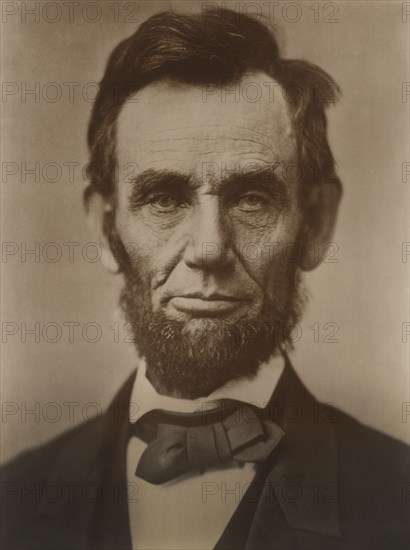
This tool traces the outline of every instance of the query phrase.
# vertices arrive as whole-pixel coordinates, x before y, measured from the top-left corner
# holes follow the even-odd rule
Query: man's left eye
[[[266,205],[267,201],[266,197],[253,193],[249,193],[251,194],[242,195],[236,202],[235,206],[244,211],[250,212],[258,210],[262,208]]]

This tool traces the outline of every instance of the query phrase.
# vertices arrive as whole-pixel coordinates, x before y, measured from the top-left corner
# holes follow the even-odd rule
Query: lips
[[[215,293],[207,294],[200,292],[196,292],[192,293],[189,293],[181,295],[174,296],[174,298],[178,298],[197,299],[207,301],[244,301],[237,297],[220,293]]]
[[[206,294],[198,292],[172,296],[169,301],[174,308],[181,312],[197,316],[213,316],[222,315],[233,311],[244,305],[247,300],[230,295],[219,293]]]

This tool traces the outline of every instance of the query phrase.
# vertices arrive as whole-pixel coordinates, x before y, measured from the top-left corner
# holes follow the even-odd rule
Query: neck
[[[191,395],[187,395],[183,392],[176,389],[175,388],[171,389],[158,378],[155,374],[151,372],[147,368],[146,376],[149,381],[155,389],[157,393],[164,396],[182,399],[192,399]]]
[[[150,383],[154,387],[158,394],[169,397],[180,399],[187,399],[192,400],[203,397],[206,397],[222,385],[216,385],[212,387],[204,387],[201,392],[186,392],[177,388],[170,388],[151,371],[147,366],[146,376]]]

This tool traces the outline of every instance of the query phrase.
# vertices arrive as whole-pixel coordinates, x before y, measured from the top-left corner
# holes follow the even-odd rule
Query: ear
[[[119,267],[110,247],[108,238],[105,231],[107,215],[113,214],[113,206],[99,193],[95,192],[88,200],[87,209],[87,219],[88,225],[95,240],[101,247],[101,260],[106,270],[111,273],[119,273]]]
[[[340,200],[342,195],[341,185],[340,180],[336,179],[332,181],[322,182],[314,186],[309,196],[308,204],[305,208],[304,215],[304,224],[303,224],[300,237],[302,245],[302,252],[300,264],[300,268],[305,271],[313,270],[320,264],[325,256],[328,246],[331,241],[334,232]]]

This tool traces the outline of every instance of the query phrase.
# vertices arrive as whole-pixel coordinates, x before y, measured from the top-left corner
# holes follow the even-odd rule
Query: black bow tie
[[[216,412],[187,414],[169,413],[154,411],[145,415],[137,423],[137,435],[149,443],[142,454],[136,470],[136,476],[156,485],[170,481],[191,470],[201,470],[231,461],[261,463],[267,458],[285,434],[278,425],[269,419],[260,419],[262,410],[250,405],[236,402],[234,413],[231,406],[228,413],[223,411],[223,407]]]

